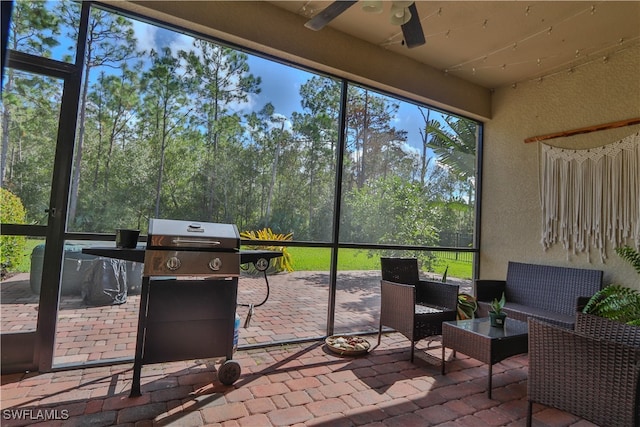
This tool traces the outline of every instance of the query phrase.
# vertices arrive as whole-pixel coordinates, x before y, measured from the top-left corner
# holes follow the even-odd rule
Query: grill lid
[[[235,224],[212,223],[151,218],[149,224],[147,244],[147,249],[175,249],[221,251],[238,251],[240,247],[240,238],[238,230]]]

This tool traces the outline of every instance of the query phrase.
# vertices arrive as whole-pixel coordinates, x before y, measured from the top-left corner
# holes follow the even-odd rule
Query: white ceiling
[[[388,18],[391,2],[385,1],[383,14],[365,13],[362,8],[361,0],[331,22],[330,27],[391,51],[402,54],[449,74],[454,75],[487,88],[495,88],[540,79],[561,72],[570,72],[583,65],[595,61],[606,61],[608,57],[628,48],[640,44],[640,1],[606,1],[594,2],[572,1],[416,1],[426,41],[424,45],[411,49],[404,46],[401,28],[390,24]],[[333,2],[331,1],[304,0],[300,1],[270,1],[274,5],[309,19]]]

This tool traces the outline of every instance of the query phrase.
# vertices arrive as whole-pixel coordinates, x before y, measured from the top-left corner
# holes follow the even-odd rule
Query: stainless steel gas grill
[[[226,358],[218,370],[218,378],[223,384],[230,385],[240,377],[240,365],[232,360],[233,354],[234,323],[237,298],[238,277],[240,273],[240,237],[236,226],[232,224],[209,223],[156,219],[150,219],[144,265],[132,387],[130,396],[140,396],[140,377],[143,364],[195,359]]]
[[[149,229],[145,254],[144,271],[144,276],[183,276],[228,277],[238,277],[240,269],[240,237],[236,226],[232,224],[206,223],[201,223],[173,220],[150,219]]]

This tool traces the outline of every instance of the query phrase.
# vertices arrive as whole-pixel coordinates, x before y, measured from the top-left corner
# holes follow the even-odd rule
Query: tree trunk
[[[7,163],[7,156],[9,145],[9,126],[11,121],[10,110],[5,102],[2,120],[2,151],[0,163],[0,187],[4,187],[4,183]],[[13,71],[9,68],[7,71],[7,81],[3,91],[6,93],[11,93],[13,84]]]
[[[83,149],[83,145],[85,129],[86,108],[86,104],[88,93],[89,77],[91,66],[88,60],[85,66],[85,72],[81,98],[80,113],[78,123],[78,137],[76,149],[76,154],[73,165],[73,174],[72,178],[70,199],[67,223],[72,223],[75,219],[79,194],[79,186],[81,175],[81,168]],[[87,58],[91,58],[91,49],[89,45],[87,48]]]
[[[271,217],[271,207],[276,179],[279,160],[280,151],[280,147],[283,141],[285,121],[283,120],[281,125],[280,136],[279,140],[276,143],[274,158],[272,166],[271,182],[268,191],[267,206],[265,216],[266,221],[270,223]]]
[[[358,175],[357,184],[357,188],[363,188],[366,181],[367,166],[366,165],[367,157],[366,152],[368,145],[368,137],[369,133],[368,129],[369,121],[368,115],[369,117],[369,100],[368,91],[365,91],[365,96],[363,112],[362,133],[361,151],[360,158],[360,171]]]
[[[422,155],[421,159],[420,180],[422,187],[424,187],[425,183],[428,162],[427,161],[427,149],[429,129],[429,124],[430,110],[427,111],[427,116],[425,116],[421,109],[419,109],[424,119],[425,123],[425,132],[422,136]]]
[[[164,101],[163,116],[161,134],[161,153],[156,190],[155,218],[160,218],[160,209],[161,193],[164,167],[166,147],[168,135],[167,128],[167,100]]]

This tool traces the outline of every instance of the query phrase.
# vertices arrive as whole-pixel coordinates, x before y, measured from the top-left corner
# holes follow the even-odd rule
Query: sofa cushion
[[[508,317],[509,317],[526,322],[529,317],[540,319],[564,328],[573,329],[575,322],[575,315],[568,315],[541,309],[522,304],[512,303],[505,303],[504,310]]]

